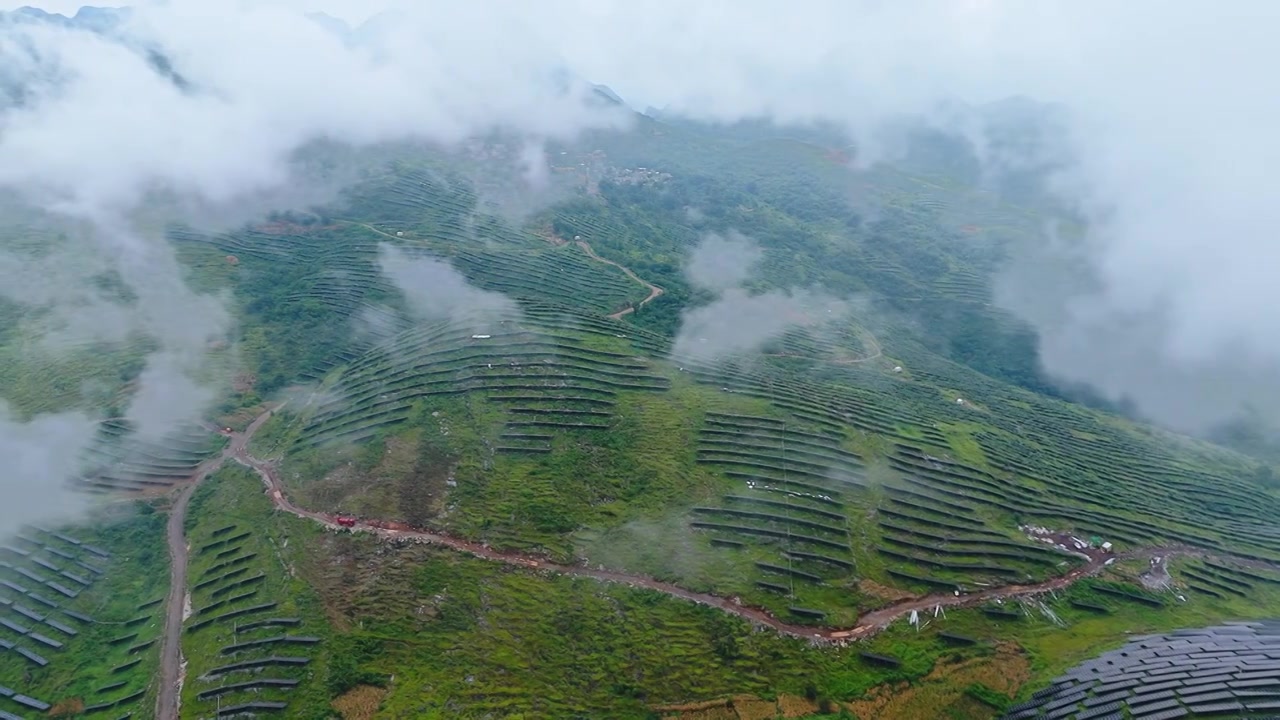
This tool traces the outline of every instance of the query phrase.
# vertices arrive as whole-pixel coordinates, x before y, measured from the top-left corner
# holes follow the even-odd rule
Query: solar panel
[[[1098,694],[1085,700],[1082,704],[1087,708],[1104,704],[1128,697],[1132,692],[1127,689],[1116,692],[1109,692],[1105,694]]]
[[[1118,702],[1114,702],[1085,710],[1075,716],[1076,720],[1090,720],[1102,717],[1116,712],[1122,707],[1122,703]]]
[[[69,553],[67,553],[59,549],[47,545],[43,547],[46,552],[70,561],[75,561],[75,556]]]
[[[64,541],[70,544],[78,546],[81,545],[80,541],[64,534],[58,533],[49,533],[54,537]]]
[[[77,575],[68,571],[59,571],[60,575],[77,583],[86,586],[92,584],[92,580],[82,577],[84,576]]]
[[[1096,692],[1101,693],[1107,693],[1117,690],[1130,688],[1145,685],[1149,680],[1144,677],[1138,677],[1124,676],[1124,678],[1117,681],[1109,681],[1101,683],[1096,687]]]
[[[1181,680],[1189,677],[1189,673],[1186,667],[1173,667],[1160,672],[1153,672],[1147,673],[1155,680],[1162,681],[1177,679]]]
[[[1136,695],[1128,701],[1131,707],[1147,703],[1171,699],[1175,697],[1176,685],[1169,685],[1158,690],[1145,689],[1141,695]]]
[[[1261,699],[1270,698],[1280,698],[1280,692],[1275,688],[1262,689],[1244,688],[1235,689],[1236,696],[1244,698],[1257,698]]]
[[[49,710],[50,704],[22,694],[16,694],[10,699],[15,702],[39,711]]]
[[[1145,716],[1143,720],[1172,720],[1179,718],[1185,717],[1189,714],[1187,710],[1179,707],[1166,710],[1155,715]]]
[[[1137,708],[1130,706],[1130,712],[1133,718],[1137,720],[1156,717],[1162,714],[1172,708],[1179,708],[1180,704],[1175,700],[1170,700],[1158,704]]]
[[[1051,710],[1062,707],[1075,705],[1086,697],[1088,693],[1082,692],[1075,692],[1053,701],[1044,706],[1044,710]]]
[[[48,607],[57,609],[59,607],[57,603],[33,591],[27,593],[28,597]]]
[[[14,611],[24,616],[37,622],[43,621],[44,617],[20,604],[14,603],[12,607]]]
[[[1184,704],[1213,702],[1230,699],[1234,697],[1234,693],[1230,691],[1223,691],[1207,693],[1200,693],[1190,692],[1183,690],[1178,692]]]
[[[0,625],[20,635],[25,635],[30,632],[29,629],[15,622],[0,617]]]
[[[1183,684],[1187,686],[1195,686],[1212,684],[1217,683],[1223,683],[1234,678],[1232,674],[1225,674],[1221,673],[1207,676],[1197,677],[1192,672],[1192,677],[1188,678]]]
[[[1241,679],[1228,681],[1228,685],[1235,688],[1274,686],[1280,688],[1280,679],[1257,678],[1255,679]]]
[[[1169,634],[1133,637],[1128,645],[1078,665],[1052,681],[1052,685],[1032,695],[1030,700],[1007,711],[1003,720],[1039,719],[1044,720],[1099,720],[1124,717],[1139,720],[1171,720],[1201,713],[1231,714],[1247,708],[1254,712],[1280,710],[1280,622],[1271,622],[1263,635],[1257,622],[1177,631]]]
[[[45,583],[50,588],[69,598],[73,598],[78,597],[79,592],[69,589],[64,586],[54,582],[50,581]]]
[[[1047,720],[1060,720],[1074,715],[1076,711],[1076,707],[1073,705],[1060,707],[1047,713],[1044,717]]]
[[[28,637],[49,647],[59,649],[63,647],[62,643],[35,632],[31,632]]]
[[[48,660],[39,655],[20,646],[13,646],[14,651],[22,655],[30,661],[42,667],[48,665]]]
[[[49,626],[54,628],[70,636],[75,636],[79,633],[74,629],[64,624],[46,617],[44,623]]]
[[[1194,705],[1189,708],[1192,712],[1205,714],[1214,713],[1237,712],[1243,710],[1243,706],[1238,702],[1225,702],[1202,705]]]
[[[1270,669],[1249,670],[1235,673],[1234,678],[1238,680],[1263,679],[1280,679],[1280,668]]]

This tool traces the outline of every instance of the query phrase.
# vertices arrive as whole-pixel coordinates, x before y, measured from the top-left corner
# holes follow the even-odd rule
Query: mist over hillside
[[[519,151],[497,162],[521,179],[492,196],[524,216],[557,198],[553,149],[681,127],[721,142],[750,143],[785,138],[840,149],[852,174],[894,168],[1026,207],[1040,218],[1038,231],[956,250],[995,257],[992,303],[1035,333],[1005,323],[1003,346],[953,337],[943,352],[978,369],[1037,390],[1102,401],[1185,432],[1207,433],[1246,418],[1267,437],[1277,425],[1277,327],[1268,307],[1270,258],[1267,123],[1277,109],[1247,88],[1258,64],[1209,55],[1190,65],[1182,48],[1228,37],[1236,55],[1268,53],[1253,31],[1274,9],[1258,2],[1207,23],[1181,6],[1089,7],[1061,3],[1034,12],[1012,3],[913,3],[819,3],[807,14],[825,19],[816,29],[768,2],[681,10],[675,5],[585,7],[566,1],[513,10],[486,3],[442,13],[406,4],[342,18],[293,3],[257,3],[234,7],[194,1],[117,10],[87,7],[62,15],[24,7],[0,16],[4,109],[0,121],[0,185],[35,212],[75,229],[55,252],[98,259],[88,276],[71,273],[43,289],[38,305],[80,322],[29,329],[68,345],[106,340],[147,337],[144,371],[119,411],[141,429],[197,420],[214,400],[227,369],[217,350],[235,327],[226,296],[191,289],[162,235],[174,223],[226,229],[266,212],[329,202],[403,143],[422,143],[449,153],[498,136]],[[710,305],[688,327],[734,324],[777,333],[750,319],[830,300],[820,292],[782,287],[776,296],[728,288],[726,308],[757,306],[764,315],[722,316]],[[21,251],[8,260],[7,299],[22,306],[34,300],[16,279],[37,267]],[[120,280],[130,302],[82,293],[84,278],[105,271]],[[884,202],[845,192],[846,202],[871,221],[890,211]],[[1162,29],[1138,54],[1126,32],[1142,23]],[[1194,110],[1182,85],[1168,83],[1169,67],[1181,68],[1197,92]],[[1268,443],[1238,431],[1217,434],[1264,453]],[[757,340],[725,337],[729,347],[756,347]],[[1012,370],[1001,354],[1034,364]],[[944,221],[967,227],[962,211]],[[948,320],[923,323],[934,335]],[[630,107],[661,107],[640,116]]]
[[[1144,688],[1039,690],[1070,666],[1128,636],[1280,614],[1280,322],[1274,312],[1280,104],[1270,93],[1278,5],[1246,0],[1210,12],[1192,3],[985,0],[586,1],[143,0],[126,9],[0,0],[0,451],[11,461],[0,482],[0,716],[196,718],[271,711],[290,718],[495,717],[987,719],[998,713],[1096,716],[1150,700]],[[1161,689],[1171,709],[1280,706],[1280,661],[1249,656],[1241,678]],[[1209,664],[1174,634],[1184,664]],[[1149,649],[1126,657],[1157,676]],[[1067,678],[1101,681],[1088,662]]]

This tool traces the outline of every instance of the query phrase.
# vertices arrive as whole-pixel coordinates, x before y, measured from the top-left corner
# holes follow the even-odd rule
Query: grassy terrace
[[[610,348],[610,337],[594,338],[588,333],[546,326],[535,319],[480,319],[473,322],[450,322],[427,325],[402,333],[388,346],[370,352],[351,363],[330,388],[328,400],[319,406],[302,429],[301,442],[310,446],[334,440],[361,440],[408,418],[417,399],[484,389],[499,401],[513,403],[508,427],[512,432],[539,427],[601,429],[608,428],[607,399],[617,391],[666,389],[667,378],[651,373],[647,361]],[[531,393],[539,397],[544,393],[560,407],[524,405]]]
[[[117,420],[109,420],[101,423],[98,440],[89,450],[85,459],[90,471],[78,481],[83,489],[97,493],[163,489],[189,477],[200,463],[217,453],[226,442],[225,438],[197,426],[182,427],[158,440],[146,441],[131,437],[127,423]]]
[[[167,578],[163,515],[144,513],[131,518],[92,527],[52,531],[28,528],[0,549],[0,689],[0,710],[22,718],[61,713],[63,717],[119,718],[149,716],[155,700],[153,682],[157,668]]]
[[[283,477],[302,506],[410,522],[490,543],[644,574],[737,598],[796,622],[841,626],[905,593],[968,591],[1059,576],[1080,562],[1026,539],[1016,526],[1029,523],[1110,539],[1119,549],[1175,543],[1260,559],[1280,559],[1280,498],[1251,480],[1257,465],[1241,456],[1016,388],[1010,319],[987,307],[998,252],[985,242],[1033,230],[1044,220],[947,183],[882,169],[852,179],[814,146],[752,141],[706,150],[701,140],[664,127],[661,138],[605,148],[616,161],[672,169],[677,179],[650,190],[611,187],[537,214],[522,228],[488,214],[478,194],[444,166],[402,164],[348,193],[349,207],[312,225],[270,224],[214,238],[181,235],[183,252],[211,285],[233,287],[244,321],[243,354],[264,389],[306,381],[316,390],[272,420],[255,441],[255,454],[282,456]],[[261,697],[301,714],[353,688],[323,680],[328,648],[352,648],[367,679],[397,675],[388,689],[366,687],[344,701],[382,705],[388,717],[453,717],[516,712],[640,717],[648,706],[735,692],[807,694],[800,668],[812,668],[813,696],[839,700],[864,717],[986,717],[998,710],[989,693],[964,691],[973,682],[1006,696],[1118,638],[1121,629],[1157,629],[1275,611],[1271,576],[1237,562],[1177,559],[1172,591],[1143,591],[1140,568],[1120,562],[1103,576],[1047,597],[927,616],[920,631],[899,624],[858,653],[814,652],[747,632],[736,622],[641,592],[513,572],[422,548],[380,549],[365,538],[309,534],[291,520],[228,518],[224,506],[207,501],[192,537],[211,544],[222,527],[259,549],[252,558],[197,556],[192,579],[196,609],[256,591],[212,613],[292,598],[282,567],[292,567],[319,591],[325,612],[299,605],[277,619],[302,618],[302,628],[253,627],[253,638],[321,636],[308,665],[276,668],[262,677],[300,681],[299,687],[236,688],[227,697]],[[767,254],[753,288],[813,287],[842,297],[875,296],[872,311],[841,324],[787,331],[750,356],[711,362],[669,357],[681,310],[702,300],[680,269],[701,232],[731,228],[754,237]],[[377,266],[377,245],[385,242],[447,261],[473,285],[515,299],[519,312],[416,323]],[[240,618],[187,630],[187,642],[204,669],[223,663]],[[668,292],[619,322],[605,317],[645,297],[642,285],[567,242],[576,235]],[[807,182],[810,173],[880,203],[878,221],[862,220]],[[869,687],[891,678],[912,680],[903,702],[858,697]],[[213,680],[189,687],[190,707],[210,708],[196,693],[216,688]],[[635,659],[636,674],[611,665],[619,655]],[[316,554],[293,551],[303,536],[317,543]],[[251,477],[234,503],[254,503]],[[680,176],[719,167],[724,178]]]
[[[262,493],[259,478],[242,468],[229,466],[210,478],[193,499],[186,532],[191,548],[189,587],[192,612],[184,625],[182,644],[188,665],[182,700],[183,717],[214,717],[218,712],[230,716],[242,711],[282,712],[289,717],[311,717],[328,706],[331,662],[328,624],[311,588],[296,575],[298,545],[305,546],[315,530],[304,523],[275,522],[270,504]]]
[[[1039,400],[1033,411],[1015,404],[1007,389],[988,397],[965,391],[971,403],[957,406],[941,388],[957,386],[956,378],[943,378],[913,368],[911,380],[874,380],[865,370],[828,372],[820,376],[825,382],[805,378],[790,359],[743,368],[732,364],[686,368],[700,381],[754,397],[767,399],[796,423],[837,435],[847,428],[889,437],[895,444],[886,457],[891,468],[905,478],[907,488],[923,485],[932,498],[950,500],[955,508],[1002,514],[1006,519],[1076,529],[1133,544],[1184,543],[1260,559],[1280,558],[1276,535],[1266,530],[1265,518],[1280,515],[1274,496],[1248,481],[1238,458],[1229,458],[1241,471],[1237,474],[1204,470],[1215,456],[1195,445],[1176,464],[1166,451],[1148,452],[1160,446],[1092,412]],[[1049,461],[1060,454],[1079,458],[1060,465]],[[1208,526],[1192,519],[1207,517],[1213,520]],[[1205,465],[1189,462],[1200,454]],[[1114,499],[1103,507],[1100,498]],[[1019,460],[1004,460],[1016,452]]]
[[[1279,540],[1262,522],[1274,512],[1270,493],[1246,509],[1252,487],[1230,471],[1205,472],[1216,457],[1194,445],[1172,455],[1159,438],[1080,408],[1011,389],[889,333],[884,359],[869,355],[882,344],[857,325],[791,331],[763,349],[763,357],[722,362],[664,361],[671,345],[666,335],[601,317],[643,295],[643,289],[610,266],[592,262],[570,245],[555,246],[478,212],[474,195],[442,174],[403,167],[353,193],[354,219],[303,235],[252,234],[253,253],[305,264],[303,287],[287,296],[290,302],[320,302],[351,318],[360,312],[384,312],[378,344],[349,342],[303,376],[324,378],[323,388],[299,416],[282,418],[264,433],[274,450],[287,450],[286,476],[317,507],[422,522],[508,546],[545,549],[562,558],[577,552],[742,596],[803,621],[836,622],[882,601],[859,590],[862,580],[915,591],[966,589],[1038,580],[1065,572],[1078,561],[1022,539],[1015,526],[1029,522],[1103,536],[1121,545],[1184,543],[1266,559]],[[472,284],[519,300],[520,313],[407,324],[373,262],[375,243],[391,240],[358,223],[366,223],[406,246],[448,259]],[[912,251],[894,240],[877,253],[860,244],[878,284],[899,278],[901,295],[980,304],[987,300],[979,266],[957,260],[924,271],[906,261]],[[690,231],[672,223],[638,227],[616,206],[602,213],[575,204],[551,213],[554,222],[607,250],[621,234],[664,233],[642,245],[679,247]],[[617,550],[616,543],[635,542],[624,525],[633,518],[676,530],[659,544],[693,543],[711,565],[679,573]],[[629,465],[659,468],[668,476],[657,494],[622,479]],[[925,215],[948,212],[944,204],[904,202],[902,207]],[[1188,522],[1202,505],[1220,524]],[[639,458],[656,447],[675,450],[660,460]],[[908,373],[888,372],[899,361]]]
[[[537,717],[593,717],[648,718],[657,707],[745,692],[770,698],[758,707],[781,705],[808,713],[857,696],[881,682],[922,677],[936,663],[971,663],[998,668],[1013,660],[985,639],[963,648],[936,636],[931,628],[920,634],[902,625],[858,648],[873,656],[893,658],[892,665],[846,650],[817,648],[800,641],[752,630],[748,624],[717,612],[640,589],[513,570],[429,547],[409,544],[389,548],[366,537],[337,533],[318,536],[298,570],[319,589],[337,629],[335,642],[349,643],[366,677],[396,677],[382,689],[366,693],[381,708],[379,718],[468,718],[521,713]],[[964,626],[978,632],[989,625],[976,613]]]

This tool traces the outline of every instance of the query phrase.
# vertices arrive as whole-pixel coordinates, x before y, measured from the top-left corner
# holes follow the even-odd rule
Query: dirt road
[[[764,609],[744,605],[737,599],[696,592],[651,578],[582,565],[569,565],[554,563],[533,555],[497,550],[487,545],[442,534],[375,521],[360,521],[352,528],[341,527],[331,516],[297,507],[288,498],[272,463],[255,458],[244,451],[238,451],[233,459],[257,472],[262,479],[268,495],[279,510],[319,523],[335,531],[365,532],[387,539],[397,539],[434,544],[504,564],[650,589],[670,596],[713,607],[784,634],[817,642],[841,643],[870,636],[887,626],[891,621],[915,611],[927,611],[939,606],[946,608],[980,605],[990,601],[1033,596],[1064,588],[1078,580],[1100,573],[1110,556],[1099,555],[1065,575],[1032,585],[1008,585],[970,593],[937,594],[905,599],[863,614],[854,626],[847,628],[818,628],[789,623],[774,616]],[[1158,553],[1179,554],[1183,550],[1167,548],[1150,548],[1114,555],[1118,559]]]
[[[629,268],[614,261],[603,258],[597,254],[587,241],[579,240],[575,243],[594,261],[613,266],[618,268],[631,279],[649,290],[648,296],[639,303],[637,307],[642,307],[665,293],[664,289],[641,278]],[[367,223],[344,220],[375,233],[394,240],[403,240],[404,238],[379,229]],[[629,307],[608,316],[612,319],[620,319],[624,316],[635,311],[635,307]]]
[[[373,520],[357,522],[354,527],[341,527],[332,516],[298,507],[289,500],[273,463],[253,457],[247,450],[248,442],[274,411],[269,411],[255,419],[243,433],[227,433],[233,440],[219,456],[206,462],[190,484],[181,490],[169,522],[169,542],[174,561],[162,666],[162,686],[156,716],[162,720],[176,720],[181,687],[179,677],[181,663],[180,638],[186,582],[187,545],[182,531],[187,504],[198,482],[230,458],[255,471],[262,479],[266,492],[277,509],[324,525],[331,530],[369,533],[387,539],[429,543],[508,565],[649,589],[674,597],[712,607],[783,634],[820,643],[841,644],[870,636],[912,611],[974,606],[992,601],[1029,597],[1064,588],[1081,579],[1100,573],[1111,558],[1120,559],[1148,556],[1206,555],[1204,550],[1179,546],[1145,548],[1112,555],[1097,552],[1083,565],[1065,574],[1037,584],[1002,586],[969,593],[943,593],[903,599],[861,615],[854,626],[846,628],[820,628],[789,623],[761,608],[744,605],[738,600],[690,590],[651,578],[582,565],[555,564],[535,555],[497,550],[487,545],[399,524]]]
[[[631,279],[649,289],[649,295],[639,303],[638,307],[642,307],[664,293],[663,289],[644,280],[628,268],[618,263],[599,256],[586,241],[579,240],[575,242],[589,257],[598,262],[616,267]],[[616,320],[635,311],[635,307],[629,307],[625,309],[607,316]]]
[[[186,596],[189,547],[185,537],[185,519],[191,498],[200,483],[230,459],[245,452],[252,435],[271,417],[273,410],[268,410],[254,420],[243,433],[225,433],[231,440],[220,454],[200,464],[187,484],[180,489],[174,499],[167,526],[167,541],[171,558],[171,575],[161,656],[160,679],[155,717],[159,720],[178,720],[182,688],[181,671],[182,662],[181,635]]]

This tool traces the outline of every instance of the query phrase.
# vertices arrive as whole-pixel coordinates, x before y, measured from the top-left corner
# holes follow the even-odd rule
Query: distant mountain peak
[[[69,27],[76,27],[100,31],[110,29],[129,17],[131,7],[113,7],[83,6],[71,17],[58,13],[51,13],[41,8],[30,6],[24,6],[10,12],[0,11],[0,22],[8,20],[43,22]]]

